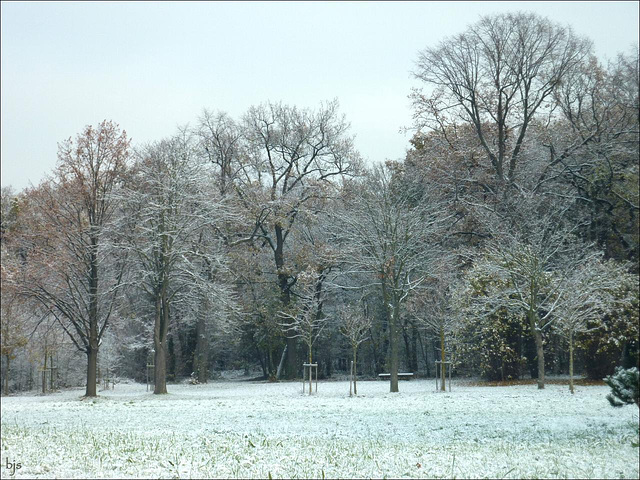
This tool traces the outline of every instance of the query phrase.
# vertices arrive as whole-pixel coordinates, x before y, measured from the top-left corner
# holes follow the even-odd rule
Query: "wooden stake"
[[[352,392],[353,374],[353,361],[351,361],[350,378],[350,388],[349,393],[350,397],[352,396]]]

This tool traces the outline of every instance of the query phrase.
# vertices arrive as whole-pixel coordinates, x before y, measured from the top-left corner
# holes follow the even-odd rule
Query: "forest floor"
[[[349,397],[349,382],[319,382],[317,394],[303,396],[300,382],[255,382],[217,381],[204,385],[168,385],[168,395],[157,396],[147,392],[144,384],[116,384],[115,390],[101,391],[96,399],[81,399],[84,390],[74,389],[48,395],[19,395],[1,399],[1,478],[49,477],[75,478],[270,478],[455,478],[638,478],[638,408],[634,405],[613,409],[605,398],[609,390],[606,386],[578,386],[573,396],[565,385],[551,384],[539,391],[535,385],[481,386],[453,382],[452,392],[436,392],[433,379],[400,382],[400,393],[390,394],[388,381],[359,382],[357,397]]]

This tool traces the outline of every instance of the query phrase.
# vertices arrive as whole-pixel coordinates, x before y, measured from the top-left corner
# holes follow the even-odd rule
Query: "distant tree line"
[[[638,122],[638,50],[603,65],[594,55],[591,43],[565,27],[533,14],[517,13],[484,17],[466,30],[420,52],[413,73],[423,87],[412,92],[415,128],[405,160],[369,165],[361,159],[336,100],[308,110],[271,101],[248,109],[240,118],[205,109],[193,127],[183,127],[170,137],[137,147],[117,124],[106,120],[59,144],[57,168],[39,184],[19,192],[3,187],[1,216],[2,332],[3,392],[84,384],[87,396],[95,396],[104,380],[153,378],[154,394],[166,393],[172,381],[208,382],[223,370],[243,370],[271,380],[300,378],[303,363],[318,363],[321,377],[348,372],[351,360],[365,377],[390,372],[390,391],[398,392],[398,371],[433,377],[436,360],[452,362],[454,373],[501,381],[531,376],[544,389],[546,373],[583,373],[598,380],[622,367],[638,366]]]

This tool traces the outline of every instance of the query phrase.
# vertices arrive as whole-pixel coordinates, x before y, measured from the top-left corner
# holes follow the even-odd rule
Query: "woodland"
[[[1,231],[2,394],[85,385],[87,397],[97,396],[99,386],[128,379],[153,384],[154,394],[168,393],[175,382],[205,383],[232,369],[270,381],[301,379],[304,363],[317,363],[321,380],[349,373],[352,363],[361,379],[390,373],[389,391],[399,392],[398,372],[433,378],[438,362],[450,362],[453,377],[479,377],[491,381],[535,379],[539,389],[545,388],[545,374],[566,374],[572,393],[574,375],[599,380],[619,367],[638,367],[639,85],[637,48],[605,63],[595,56],[592,43],[567,27],[530,13],[486,16],[461,32],[418,52],[412,74],[419,87],[408,93],[413,109],[412,136],[403,160],[361,159],[348,123],[335,99],[311,108],[270,101],[249,107],[241,117],[210,109],[171,136],[136,146],[124,128],[107,119],[59,142],[57,167],[39,184],[20,191],[2,188]]]

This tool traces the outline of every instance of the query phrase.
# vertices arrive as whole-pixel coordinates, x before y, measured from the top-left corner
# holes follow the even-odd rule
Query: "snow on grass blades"
[[[541,392],[532,384],[496,388],[457,384],[451,393],[435,392],[432,380],[408,381],[399,394],[388,393],[388,382],[360,382],[358,396],[350,397],[348,381],[325,382],[315,396],[302,395],[299,383],[216,382],[206,385],[175,385],[169,395],[155,396],[146,392],[145,385],[119,385],[90,401],[81,401],[82,389],[46,396],[19,396],[2,398],[2,478],[453,478],[638,478],[638,453],[637,408],[632,405],[613,410],[605,398],[608,386],[577,386],[573,397],[564,385],[549,385]],[[22,465],[11,477],[4,462]]]

